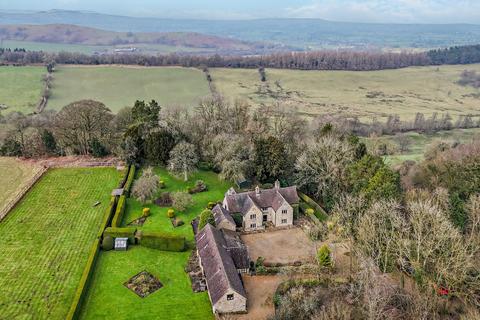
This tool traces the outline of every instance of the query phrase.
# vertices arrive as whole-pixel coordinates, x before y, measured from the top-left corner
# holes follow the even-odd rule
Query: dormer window
[[[286,209],[282,209],[282,214],[287,214],[288,210]]]
[[[234,294],[227,294],[227,300],[229,301],[234,300]]]

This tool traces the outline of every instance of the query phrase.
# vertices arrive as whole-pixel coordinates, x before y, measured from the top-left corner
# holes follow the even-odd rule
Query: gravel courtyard
[[[241,237],[248,249],[251,260],[254,261],[260,256],[265,258],[265,263],[271,263],[292,264],[296,261],[307,262],[313,261],[315,254],[315,245],[300,228],[293,228],[291,229],[279,230],[243,235]]]

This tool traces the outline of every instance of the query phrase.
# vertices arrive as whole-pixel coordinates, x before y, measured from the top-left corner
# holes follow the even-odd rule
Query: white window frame
[[[251,223],[250,226],[250,228],[253,228],[251,229],[256,228],[256,223]]]
[[[255,220],[256,218],[256,214],[251,214],[250,217],[251,220]]]
[[[287,219],[283,219],[282,218],[281,223],[284,224],[288,223],[288,220]]]
[[[288,212],[288,210],[286,209],[282,209],[282,214],[287,214]]]

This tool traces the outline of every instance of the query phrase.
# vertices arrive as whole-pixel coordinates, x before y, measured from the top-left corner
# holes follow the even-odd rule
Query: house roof
[[[253,191],[225,195],[225,199],[230,212],[239,212],[243,214],[246,214],[250,208],[254,205],[260,208],[272,207],[276,211],[285,201],[291,205],[299,202],[296,186],[291,186],[291,187],[264,189],[258,189],[259,192]]]
[[[238,274],[233,260],[226,248],[226,243],[224,238],[219,230],[209,224],[207,224],[196,236],[197,247],[206,279],[207,285],[213,306],[231,289],[246,298],[246,293]]]
[[[229,230],[221,229],[225,240],[227,250],[230,254],[232,258],[237,269],[247,269],[251,266],[249,264],[250,260],[248,253],[247,247],[236,232]]]
[[[232,217],[230,213],[224,208],[221,205],[217,204],[212,210],[213,215],[215,220],[215,224],[218,226],[221,222],[226,221],[227,221],[232,224],[235,225],[235,222]]]

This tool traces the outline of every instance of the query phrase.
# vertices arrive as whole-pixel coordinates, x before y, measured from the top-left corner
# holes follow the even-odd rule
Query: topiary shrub
[[[211,210],[212,209],[216,206],[216,203],[214,202],[208,202],[207,208]]]
[[[113,250],[114,246],[114,241],[112,237],[108,235],[104,237],[103,236],[102,245],[102,249],[106,251],[108,251]]]
[[[143,208],[142,212],[142,216],[145,217],[146,217],[150,216],[151,212],[150,213],[150,208]]]
[[[167,214],[168,217],[170,218],[174,218],[175,216],[175,211],[172,209],[168,209]]]
[[[319,249],[317,253],[317,258],[318,264],[322,267],[329,268],[333,267],[333,261],[331,256],[331,252],[329,248],[326,244],[323,244]]]
[[[306,215],[314,215],[315,212],[314,209],[310,208],[307,208],[305,211]]]
[[[200,216],[198,228],[198,230],[202,230],[207,224],[212,224],[210,225],[215,226],[215,220],[213,214],[213,212],[209,209],[205,209],[201,212]]]

